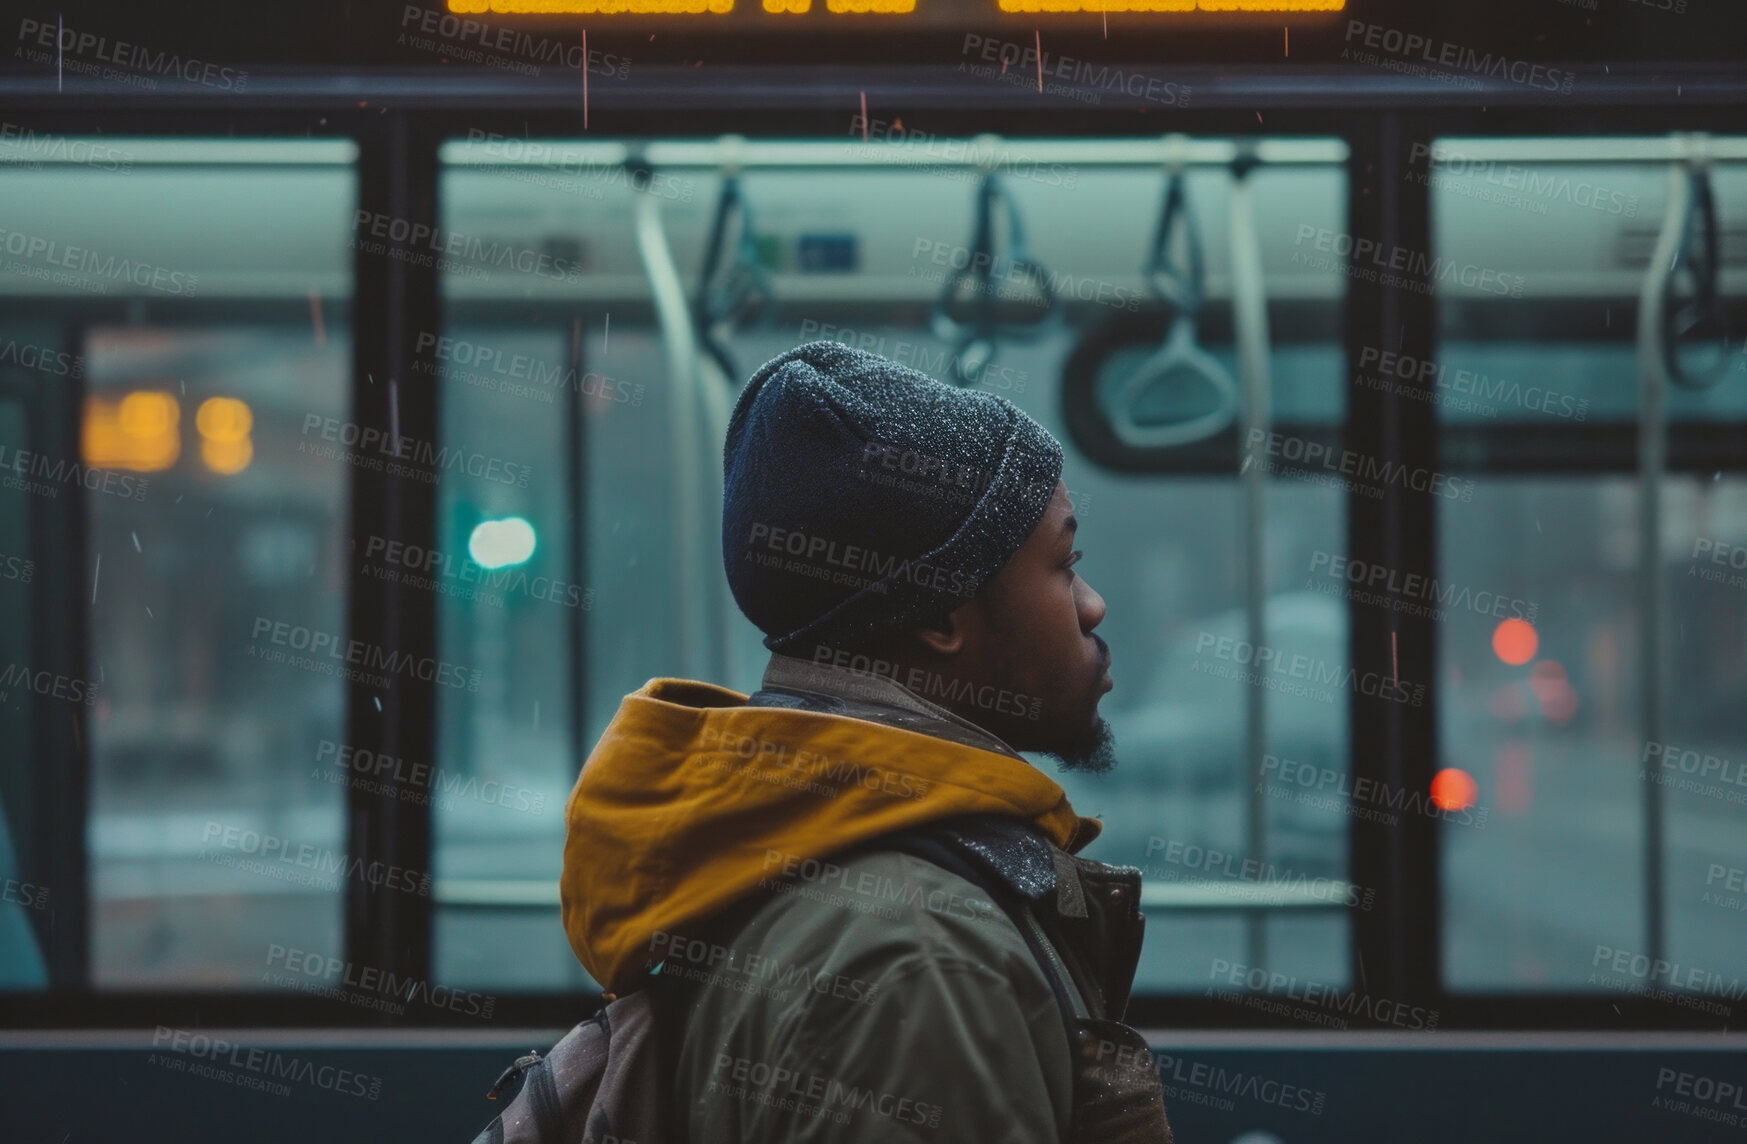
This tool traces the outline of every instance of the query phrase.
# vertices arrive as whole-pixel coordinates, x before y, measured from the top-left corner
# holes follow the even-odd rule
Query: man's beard
[[[1039,752],[1056,761],[1061,771],[1091,774],[1105,774],[1118,764],[1114,752],[1115,741],[1112,729],[1105,718],[1098,716],[1085,732],[1072,743],[1059,750]]]

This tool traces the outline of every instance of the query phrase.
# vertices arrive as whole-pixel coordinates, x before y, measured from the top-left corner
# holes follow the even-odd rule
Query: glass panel
[[[1442,516],[1439,543],[1452,602],[1442,636],[1441,762],[1474,778],[1477,807],[1490,811],[1483,828],[1444,830],[1447,981],[1456,988],[1515,987],[1546,991],[1584,986],[1596,945],[1639,941],[1643,908],[1641,802],[1636,749],[1639,638],[1634,626],[1633,483],[1629,480],[1488,478],[1481,481],[1472,503]]]
[[[436,946],[440,978],[463,985],[568,988],[587,981],[551,918],[455,909],[456,886],[489,880],[558,880],[562,846],[564,801],[579,765],[574,752],[572,647],[594,605],[594,590],[576,572],[574,486],[568,475],[569,424],[579,417],[580,394],[566,383],[568,339],[558,331],[456,322],[437,357],[445,442],[490,459],[478,479],[445,479],[439,487],[439,542],[437,554],[385,552],[387,565],[398,565],[403,583],[425,584],[438,593],[443,656],[478,671],[478,688],[441,690],[437,762],[430,786],[437,831],[438,902]],[[509,363],[500,376],[490,363]]]
[[[45,150],[68,160],[0,167],[0,200],[6,204],[5,318],[0,338],[15,338],[27,316],[66,339],[52,346],[79,364],[57,375],[58,397],[81,411],[80,453],[32,470],[38,487],[0,492],[8,502],[62,505],[82,482],[89,567],[64,567],[64,546],[37,555],[38,573],[80,585],[90,611],[88,653],[59,649],[69,663],[88,663],[92,976],[99,987],[260,987],[274,945],[340,954],[341,882],[300,860],[342,850],[342,791],[316,775],[324,747],[344,738],[340,680],[293,664],[291,634],[344,632],[346,468],[307,452],[310,423],[345,416],[350,371],[348,226],[354,195],[351,143],[102,139]],[[37,695],[31,708],[43,718],[66,719],[72,695]],[[0,421],[0,448],[31,447],[12,421]],[[123,156],[110,166],[86,158]]]
[[[1484,830],[1444,830],[1445,975],[1453,989],[1641,993],[1658,987],[1741,993],[1738,951],[1747,932],[1737,855],[1747,729],[1738,716],[1742,615],[1743,513],[1738,476],[1676,472],[1664,477],[1658,555],[1664,579],[1661,736],[1646,737],[1639,494],[1635,473],[1590,477],[1477,475],[1474,500],[1441,514],[1439,541],[1443,588],[1465,592],[1441,632],[1441,763],[1473,778],[1475,809],[1490,812]],[[1463,426],[1512,422],[1543,427],[1535,443],[1565,450],[1595,422],[1636,423],[1639,406],[1637,301],[1667,206],[1669,171],[1663,164],[1518,162],[1497,158],[1497,140],[1441,141],[1430,175],[1438,257],[1523,287],[1507,296],[1459,286],[1439,290],[1440,357],[1432,366],[1377,361],[1378,372],[1429,383],[1446,423]],[[1720,295],[1736,303],[1746,286],[1737,239],[1747,204],[1747,165],[1719,162],[1710,173],[1719,217]],[[1747,407],[1740,369],[1729,369],[1712,389],[1666,388],[1669,422],[1741,422]],[[1645,804],[1651,782],[1660,786],[1664,840],[1660,904],[1664,948],[1649,949]],[[1715,358],[1716,347],[1694,344],[1686,353]]]
[[[1747,813],[1747,718],[1742,717],[1741,696],[1747,692],[1747,660],[1740,653],[1747,644],[1747,478],[1734,474],[1673,481],[1665,491],[1662,548],[1667,589],[1666,702],[1661,742],[1637,744],[1642,782],[1657,782],[1663,793],[1666,847],[1663,889],[1668,959],[1680,963],[1680,981],[1724,1005],[1739,1005],[1747,978],[1740,953],[1747,941],[1747,860],[1742,851],[1742,822]],[[1739,374],[1730,386],[1742,387]]]
[[[640,191],[599,145],[475,137],[446,145],[441,200],[449,233],[529,254],[527,271],[454,265],[444,281],[450,340],[434,347],[449,438],[534,472],[531,488],[445,488],[446,561],[460,561],[466,529],[487,515],[522,514],[541,539],[527,569],[583,586],[582,751],[591,746],[626,694],[654,676],[695,674],[754,691],[769,653],[726,596],[708,489],[700,537],[684,536],[672,370],[636,229]],[[1107,599],[1117,688],[1106,702],[1123,764],[1107,779],[1063,778],[1077,806],[1108,823],[1093,856],[1147,867],[1150,881],[1268,878],[1242,867],[1246,799],[1262,798],[1273,877],[1341,878],[1346,865],[1345,809],[1246,792],[1243,683],[1196,673],[1200,638],[1243,635],[1237,481],[1232,477],[1135,476],[1105,471],[1077,450],[1063,424],[1060,378],[1075,341],[1092,325],[1151,307],[1140,271],[1165,189],[1158,170],[1032,165],[1005,180],[1033,251],[1066,303],[1067,322],[1029,343],[1004,341],[979,383],[1022,407],[1064,441],[1088,579]],[[541,664],[544,676],[494,693],[444,693],[444,768],[476,766],[546,798],[543,814],[461,804],[438,808],[438,976],[478,985],[537,988],[582,984],[555,915],[563,803],[581,760],[566,728],[567,609],[523,601],[503,608],[444,592],[444,655],[463,659],[490,632],[509,663]],[[824,339],[858,345],[948,380],[955,360],[928,324],[928,308],[971,233],[977,186],[974,170],[859,168],[743,173],[757,252],[778,304],[727,342],[735,379],[714,379],[725,402],[755,366],[797,344]],[[1339,228],[1346,183],[1337,159],[1323,167],[1263,169],[1253,180],[1272,339],[1271,365],[1275,422],[1335,426],[1344,412],[1339,314],[1345,279],[1294,259],[1300,228]],[[1268,638],[1287,652],[1346,662],[1345,606],[1311,580],[1345,546],[1342,493],[1284,476],[1268,482]],[[1206,989],[1216,960],[1240,961],[1251,947],[1237,914],[1174,911],[1155,917],[1137,989]],[[685,294],[696,284],[721,179],[658,162],[648,188]],[[1209,264],[1203,342],[1230,372],[1238,368],[1231,333],[1227,172],[1210,167],[1187,179]],[[1269,700],[1268,755],[1339,773],[1347,760],[1345,695]],[[1339,908],[1266,921],[1268,968],[1345,983],[1347,919]],[[580,408],[585,502],[579,515],[566,495],[566,427]],[[690,637],[719,615],[725,653],[714,661]],[[1182,861],[1184,846],[1238,855],[1219,871]],[[562,563],[570,519],[585,524],[580,563]],[[827,160],[863,149],[858,139],[819,145]],[[720,430],[700,455],[720,473]],[[1153,348],[1141,342],[1111,367],[1115,374]],[[527,896],[521,912],[501,909],[511,894]]]
[[[1336,777],[1346,770],[1348,694],[1336,688],[1281,688],[1300,680],[1263,670],[1251,681],[1236,676],[1255,662],[1243,605],[1240,547],[1241,495],[1230,480],[1092,481],[1094,509],[1078,543],[1086,552],[1087,576],[1109,603],[1107,623],[1117,683],[1103,707],[1116,733],[1120,766],[1107,777],[1061,776],[1078,810],[1104,818],[1105,832],[1091,857],[1141,867],[1146,883],[1172,890],[1200,884],[1218,901],[1239,905],[1260,886],[1323,886],[1332,907],[1345,904],[1333,883],[1346,877],[1345,805],[1307,803],[1296,798],[1300,771]],[[1267,916],[1260,946],[1251,946],[1240,914],[1166,911],[1150,919],[1136,989],[1205,991],[1238,965],[1300,975],[1334,988],[1347,982],[1346,918],[1331,907],[1326,924],[1304,916]],[[1347,614],[1342,602],[1312,588],[1315,571],[1345,547],[1344,497],[1336,491],[1280,478],[1269,482],[1266,531],[1269,564],[1265,645],[1285,661],[1297,656],[1338,671],[1347,663]],[[1249,786],[1245,704],[1260,699],[1267,720],[1260,789]],[[1260,854],[1247,848],[1246,821],[1251,800],[1260,801],[1265,825]]]
[[[54,896],[47,862],[33,856],[34,816],[29,812],[39,785],[30,763],[48,752],[43,717],[59,715],[51,709],[43,713],[19,686],[18,670],[61,676],[60,664],[44,663],[32,652],[42,641],[36,620],[40,565],[30,531],[34,516],[45,511],[13,485],[19,478],[9,472],[0,491],[0,665],[4,665],[6,681],[0,688],[0,733],[12,749],[0,756],[0,989],[42,989],[49,983],[41,933],[43,913]],[[31,405],[48,380],[33,375],[35,368],[16,365],[0,369],[0,448],[10,455],[35,443],[29,427]],[[6,330],[15,342],[21,331]]]
[[[1404,384],[1428,379],[1442,418],[1452,423],[1530,423],[1550,427],[1598,421],[1635,421],[1639,404],[1635,344],[1638,297],[1665,216],[1668,170],[1658,163],[1535,163],[1495,157],[1492,140],[1440,140],[1430,174],[1441,329],[1438,369],[1419,374],[1421,364],[1370,350],[1366,378]],[[1747,164],[1719,162],[1709,172],[1717,211],[1722,294],[1737,298],[1747,286],[1741,217],[1747,205]],[[1737,420],[1747,414],[1747,385],[1721,384],[1699,390],[1672,386],[1665,397],[1671,422]],[[1694,365],[1716,358],[1719,346],[1694,333],[1690,354]],[[1417,148],[1410,177],[1427,178],[1426,160]],[[1737,352],[1730,376],[1739,382],[1741,359]]]
[[[100,985],[257,984],[267,970],[270,945],[338,954],[343,881],[330,871],[343,851],[344,789],[326,780],[344,725],[344,684],[316,654],[300,654],[318,634],[344,638],[346,468],[307,451],[306,418],[343,418],[351,353],[345,337],[318,345],[307,329],[231,324],[222,327],[95,327],[88,336],[91,366],[85,424],[87,451],[108,448],[100,430],[112,417],[123,435],[143,394],[161,405],[166,454],[181,437],[169,467],[151,470],[148,499],[94,498],[89,526],[97,585],[92,611],[94,657],[104,686],[93,738],[96,781],[90,843],[96,901],[95,976]],[[345,172],[329,172],[334,225],[343,225],[350,185]]]

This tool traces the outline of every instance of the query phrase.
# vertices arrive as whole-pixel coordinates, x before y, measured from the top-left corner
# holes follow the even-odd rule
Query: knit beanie
[[[818,645],[855,649],[867,638],[941,622],[1008,561],[1034,531],[1052,497],[1064,463],[1062,447],[1043,427],[1002,396],[947,385],[893,360],[835,342],[818,340],[787,351],[758,368],[739,396],[728,425],[724,454],[723,554],[731,594],[772,651],[807,656]]]

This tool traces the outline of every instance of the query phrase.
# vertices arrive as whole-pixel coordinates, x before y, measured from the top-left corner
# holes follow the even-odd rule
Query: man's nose
[[[1087,633],[1092,632],[1103,620],[1107,609],[1105,599],[1083,579],[1076,591],[1076,601],[1080,615],[1082,630]]]

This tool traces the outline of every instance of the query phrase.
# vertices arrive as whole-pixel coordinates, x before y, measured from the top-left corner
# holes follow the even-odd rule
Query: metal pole
[[[1233,316],[1241,380],[1241,414],[1245,441],[1255,440],[1254,432],[1268,433],[1271,424],[1269,354],[1270,345],[1261,257],[1251,199],[1250,164],[1234,164],[1230,202],[1230,240]],[[1266,475],[1263,464],[1251,464],[1242,472],[1242,496],[1244,584],[1248,637],[1252,647],[1262,647],[1267,640]],[[1247,804],[1246,841],[1249,857],[1259,864],[1266,862],[1266,805],[1262,797],[1262,759],[1266,749],[1266,688],[1254,687],[1247,692],[1246,717]],[[1266,917],[1253,910],[1246,914],[1246,944],[1251,966],[1266,965]]]
[[[1641,669],[1640,700],[1643,739],[1648,743],[1661,743],[1662,701],[1662,649],[1665,607],[1660,552],[1661,518],[1660,490],[1666,458],[1664,395],[1665,379],[1661,353],[1662,309],[1671,269],[1685,230],[1690,206],[1687,164],[1677,162],[1669,166],[1667,210],[1641,293],[1638,312],[1639,450],[1638,494],[1639,508]],[[1661,788],[1652,772],[1646,774],[1644,797],[1645,951],[1653,962],[1662,956],[1663,822]]]

